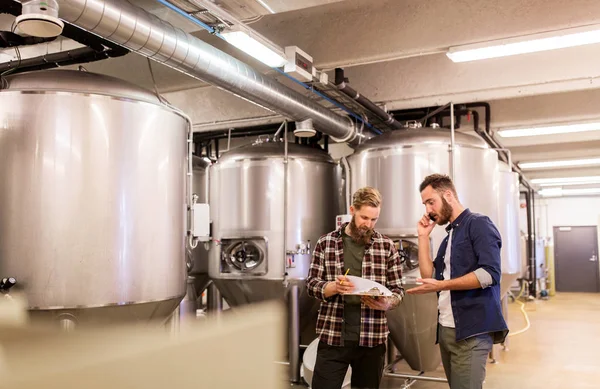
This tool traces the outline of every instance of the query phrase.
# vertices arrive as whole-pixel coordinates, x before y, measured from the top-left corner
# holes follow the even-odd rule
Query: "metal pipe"
[[[194,131],[200,133],[222,130],[227,130],[231,128],[237,129],[241,128],[271,125],[275,125],[285,119],[279,115],[268,116],[246,119],[240,119],[216,121],[205,123],[197,123],[193,125]]]
[[[398,122],[391,114],[383,110],[369,99],[362,95],[347,84],[344,75],[344,70],[341,68],[335,68],[335,85],[342,93],[355,100],[362,106],[377,116],[388,125],[394,129],[399,129],[403,128],[402,123]]]
[[[535,190],[531,189],[531,195],[532,225],[532,229],[533,233],[532,238],[533,243],[532,268],[532,280],[530,288],[530,293],[535,299],[537,296],[537,265],[536,260],[537,256],[536,249],[537,244],[536,239],[537,239],[536,228],[535,194]]]
[[[438,382],[443,383],[441,382],[448,383],[447,379],[443,378],[431,377],[423,376],[424,372],[420,372],[419,375],[396,373],[394,372],[394,368],[397,363],[403,359],[402,355],[398,355],[395,359],[384,368],[383,375],[387,377],[396,378],[402,378],[414,380],[418,380]]]
[[[345,211],[348,211],[349,207],[352,205],[351,196],[351,173],[349,164],[346,157],[342,157],[341,162],[345,172],[345,197],[344,195],[345,201]]]
[[[527,191],[521,191],[521,193],[525,195],[527,216],[527,248],[528,262],[529,276],[528,278],[529,288],[530,292],[535,279],[535,247],[533,227],[532,214],[532,190],[528,189]]]
[[[207,312],[217,314],[222,311],[222,299],[221,294],[219,290],[215,284],[211,281],[207,288]]]
[[[393,373],[386,371],[384,373],[385,378],[386,377],[397,378],[402,378],[414,380],[428,381],[432,382],[447,383],[447,379],[444,378],[432,377],[417,375],[405,374]]]
[[[496,149],[505,149],[500,142],[495,139],[491,133],[490,125],[491,122],[489,118],[490,112],[489,104],[485,103],[473,103],[464,105],[468,108],[476,106],[481,106],[485,107],[486,116],[485,121],[485,128],[483,131],[479,128],[475,128],[476,133],[482,137],[491,148]],[[509,159],[512,170],[519,174],[519,178],[521,183],[527,187],[532,189],[532,185],[529,182],[520,168],[512,161],[511,156],[507,154],[503,159],[500,155],[500,159],[509,164]],[[476,111],[472,111],[473,116],[479,113]]]
[[[278,129],[274,135],[274,139],[277,139],[277,137],[284,127],[285,126],[286,126],[287,121],[283,121]],[[286,147],[287,149],[287,146]]]
[[[450,102],[450,107],[451,133],[450,156],[450,177],[454,182],[455,176],[455,171],[454,173],[455,167],[455,133],[454,110],[454,106],[453,102]]]
[[[287,121],[284,121],[281,126],[277,132],[279,132],[283,127],[284,131],[284,141],[283,178],[283,197],[283,218],[284,222],[283,227],[283,250],[282,257],[284,262],[283,267],[284,271],[284,286],[288,286],[285,283],[287,283],[287,234],[288,212],[288,176],[289,172],[288,159],[288,147],[287,138],[288,134]]]
[[[337,114],[295,91],[285,86],[269,76],[264,75],[244,63],[140,8],[129,3],[115,0],[57,0],[59,7],[59,15],[62,19],[140,54],[191,76],[202,80],[250,101],[262,107],[283,115],[295,121],[300,121],[310,118],[321,131],[334,137],[341,142],[358,143],[354,126],[350,119]]]
[[[220,131],[200,134],[196,133],[194,136],[195,141],[199,142],[216,139],[229,139],[233,138],[254,137],[261,135],[268,135],[272,134],[274,129],[272,128],[266,129],[262,128],[260,129],[251,130],[245,131],[237,131],[229,133]]]
[[[299,300],[299,286],[295,283],[290,285],[288,299],[290,324],[289,329],[289,342],[288,349],[290,365],[290,379],[292,383],[300,383],[300,335]]]
[[[436,115],[444,110],[449,107],[451,103],[447,103],[449,104],[444,105],[429,113],[427,115],[420,119],[422,123],[423,126],[425,126],[427,119]]]
[[[503,148],[494,148],[494,150],[498,151],[502,151],[506,153],[507,159],[508,160],[507,164],[512,168],[512,161],[511,152],[509,149]]]
[[[114,49],[108,48],[100,51],[87,47],[77,48],[77,49],[47,54],[40,56],[13,61],[4,62],[0,64],[0,73],[12,69],[11,75],[24,72],[44,70],[64,66],[94,62],[107,59],[122,56],[130,52],[125,49]]]

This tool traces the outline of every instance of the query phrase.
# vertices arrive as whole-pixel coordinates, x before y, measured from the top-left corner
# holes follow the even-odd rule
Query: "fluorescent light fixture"
[[[596,195],[600,194],[600,188],[586,188],[574,189],[552,188],[547,188],[539,191],[539,194],[545,197],[556,197],[572,195]]]
[[[513,129],[505,129],[497,131],[498,135],[504,138],[523,137],[532,136],[549,135],[571,133],[593,131],[600,130],[600,122],[593,122],[591,123],[585,123],[561,125]]]
[[[261,0],[257,0],[258,4],[259,3],[272,14],[274,14],[276,13],[265,1]]]
[[[450,47],[447,56],[454,62],[463,62],[493,58],[504,57],[513,55],[545,51],[598,43],[600,42],[600,24],[586,26],[510,38],[462,46]]]
[[[580,177],[573,177],[551,178],[542,178],[532,179],[530,183],[542,186],[570,185],[578,185],[587,184],[600,183],[600,176],[584,176]]]
[[[287,62],[284,53],[279,54],[243,31],[222,32],[221,34],[226,41],[251,56],[271,67],[283,67]]]
[[[590,158],[588,159],[560,160],[551,161],[535,162],[519,162],[518,165],[522,170],[533,169],[553,168],[568,167],[584,166],[593,165],[600,165],[600,158]]]

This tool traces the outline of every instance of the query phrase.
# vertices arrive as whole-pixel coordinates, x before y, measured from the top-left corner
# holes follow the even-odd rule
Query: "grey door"
[[[600,292],[600,284],[598,254],[597,226],[574,226],[572,227],[554,227],[554,244],[555,266],[556,290],[563,292]]]

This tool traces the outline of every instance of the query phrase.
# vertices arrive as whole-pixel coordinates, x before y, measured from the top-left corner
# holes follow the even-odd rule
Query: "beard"
[[[453,212],[453,209],[451,205],[442,197],[442,207],[439,213],[440,214],[431,213],[430,212],[429,217],[433,220],[439,225],[444,225],[448,223],[449,223],[451,217]]]
[[[354,242],[365,245],[369,243],[374,232],[374,229],[370,228],[366,226],[357,226],[355,220],[355,216],[353,216],[349,224],[349,235]]]

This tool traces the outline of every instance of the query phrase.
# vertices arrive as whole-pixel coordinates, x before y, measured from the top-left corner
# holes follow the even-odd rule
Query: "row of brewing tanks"
[[[417,186],[430,173],[452,173],[462,204],[493,219],[502,233],[502,296],[527,269],[519,227],[519,178],[480,137],[437,128],[414,128],[389,132],[361,143],[350,156],[337,162],[322,148],[282,141],[287,133],[228,150],[216,162],[191,155],[192,132],[188,117],[162,102],[155,94],[113,78],[85,72],[61,70],[20,74],[8,77],[8,87],[0,92],[0,205],[0,276],[16,278],[28,301],[30,320],[59,322],[64,328],[135,321],[165,321],[179,312],[195,312],[201,305],[203,292],[209,287],[208,305],[219,312],[222,299],[231,308],[277,298],[289,308],[288,359],[291,381],[299,381],[302,349],[314,342],[318,301],[307,296],[305,284],[314,244],[322,235],[335,229],[348,207],[351,193],[363,186],[376,187],[385,201],[376,229],[396,241],[401,252],[405,288],[411,288],[419,274],[417,252],[416,224],[424,211]],[[435,342],[437,304],[435,295],[407,296],[399,308],[388,313],[391,341],[413,370],[424,372],[436,369],[441,362]],[[430,237],[434,254],[446,232],[437,227]]]

